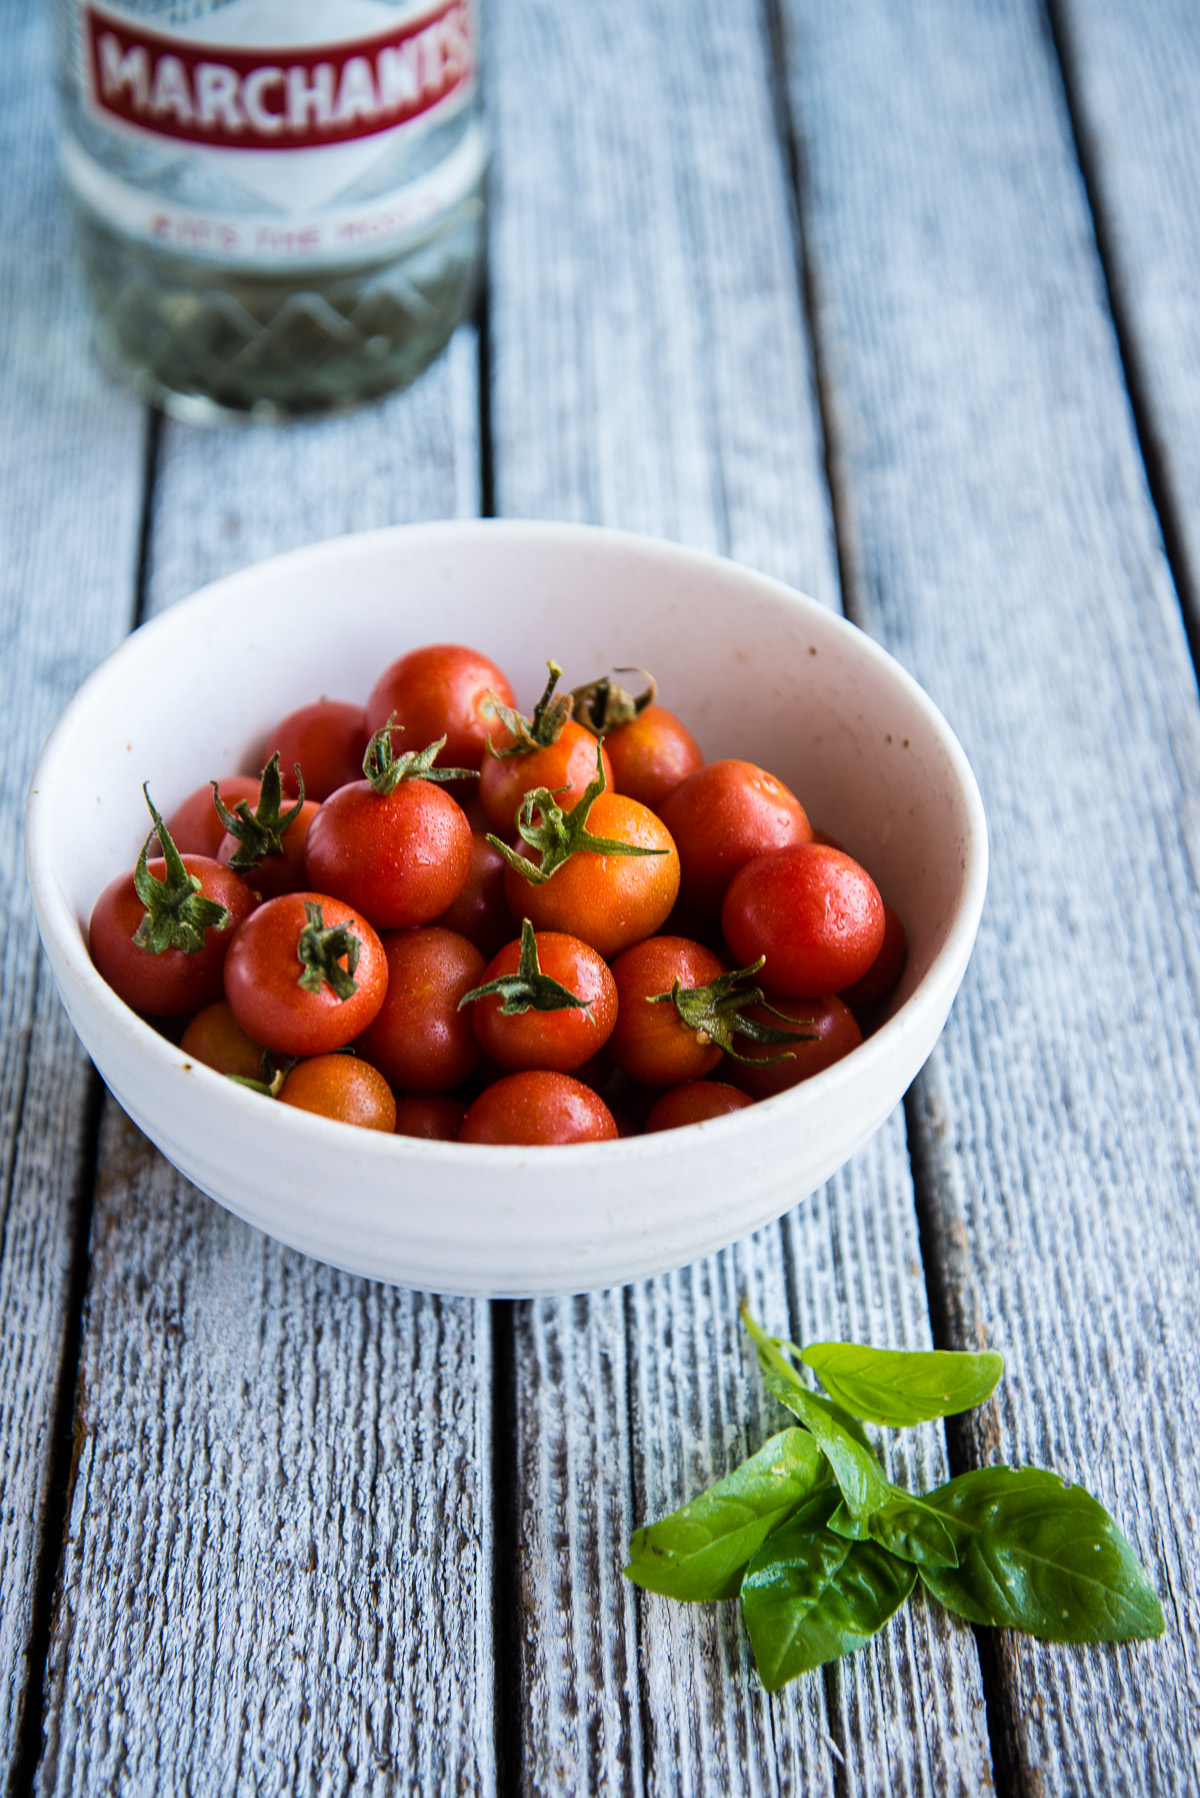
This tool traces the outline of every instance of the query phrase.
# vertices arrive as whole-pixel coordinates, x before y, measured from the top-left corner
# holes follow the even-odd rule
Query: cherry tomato
[[[658,930],[673,907],[679,886],[679,859],[669,831],[650,809],[617,793],[601,792],[592,804],[586,823],[589,834],[662,852],[638,857],[577,850],[543,884],[531,884],[511,866],[506,868],[505,887],[509,909],[515,917],[529,917],[536,930],[558,931],[581,938],[607,959]],[[541,853],[522,843],[520,855],[540,867]],[[595,743],[591,750],[595,773]]]
[[[745,1037],[735,1038],[735,1046],[748,1060],[727,1059],[724,1070],[725,1078],[758,1101],[786,1091],[839,1060],[863,1042],[862,1033],[849,1008],[837,997],[795,999],[783,998],[771,1001],[774,1008],[799,1025],[807,1026],[815,1040],[793,1042],[787,1045],[757,1044]],[[747,1012],[746,1017],[780,1029],[780,1019],[764,1008],[754,1007]],[[771,1060],[786,1048],[789,1059]]]
[[[458,1140],[461,1125],[467,1109],[465,1101],[455,1095],[445,1094],[401,1094],[396,1099],[396,1133],[423,1139],[453,1142]]]
[[[722,960],[701,944],[677,936],[653,936],[624,951],[611,965],[618,996],[618,1019],[607,1048],[613,1061],[628,1077],[652,1086],[672,1086],[710,1074],[723,1059],[723,1050],[683,1022],[673,1002],[655,997],[670,992],[677,978],[683,988],[703,987],[726,971]]]
[[[671,792],[688,776],[704,765],[703,752],[684,724],[668,709],[652,701],[634,719],[610,731],[603,739],[612,765],[614,788],[657,811]]]
[[[369,917],[383,931],[426,923],[442,914],[461,892],[472,866],[472,835],[462,808],[438,784],[418,779],[404,779],[389,793],[376,793],[366,779],[341,787],[322,803],[309,829],[306,851],[307,877],[314,888],[333,894]]]
[[[842,991],[841,998],[855,1011],[866,1011],[887,997],[898,984],[907,960],[907,939],[903,924],[891,906],[884,901],[884,941],[875,960],[857,982]]]
[[[222,998],[214,1001],[195,1014],[185,1029],[179,1046],[186,1055],[224,1075],[259,1081],[263,1079],[264,1048],[247,1034],[237,1022],[226,1000]]]
[[[496,724],[489,705],[492,693],[505,705],[515,707],[515,698],[506,676],[493,661],[470,647],[438,643],[415,649],[392,663],[379,678],[366,701],[365,716],[368,734],[375,734],[394,714],[393,740],[397,754],[447,737],[442,759],[446,767],[480,768],[484,758],[486,737]]]
[[[241,876],[262,900],[301,890],[312,884],[307,877],[305,856],[308,832],[319,808],[318,801],[305,799],[297,816],[282,834],[283,854],[267,855],[254,866],[241,871]],[[223,865],[229,865],[241,846],[238,837],[226,831],[218,847],[217,858]]]
[[[378,1014],[356,1045],[358,1053],[377,1068],[393,1087],[410,1093],[440,1092],[459,1084],[477,1068],[481,1057],[468,1008],[458,1009],[466,993],[481,982],[485,962],[479,950],[456,932],[434,925],[384,935],[383,944],[388,970],[387,992]]]
[[[264,762],[278,752],[284,792],[293,796],[298,792],[294,769],[299,764],[307,798],[319,802],[342,785],[361,779],[363,759],[369,737],[362,705],[324,699],[297,709],[279,722],[270,736],[263,756]]]
[[[240,925],[255,910],[256,896],[237,875],[210,858],[185,854],[181,861],[188,874],[199,881],[199,895],[227,908],[230,917],[225,926],[205,929],[200,950],[170,948],[158,953],[133,941],[147,911],[136,890],[133,871],[118,877],[99,895],[89,924],[89,949],[98,971],[123,1000],[136,1010],[155,1016],[175,1016],[196,1011],[221,995],[223,964]],[[148,875],[162,882],[168,866],[163,858],[152,858],[147,865]]]
[[[879,953],[884,935],[883,901],[866,871],[843,851],[810,842],[762,855],[743,866],[731,881],[722,909],[722,928],[734,958],[744,964],[766,957],[760,980],[768,993],[801,998],[834,995],[863,976]]]
[[[166,820],[167,829],[180,854],[196,854],[215,859],[226,829],[215,809],[211,784],[207,783],[192,792]],[[223,802],[231,809],[243,798],[253,806],[259,798],[261,782],[259,777],[235,775],[218,780],[218,789]]]
[[[505,898],[504,859],[482,831],[472,830],[472,865],[464,886],[452,905],[434,921],[468,938],[489,959],[507,942],[512,939],[515,926]]]
[[[255,1040],[285,1055],[318,1056],[347,1045],[367,1028],[382,1006],[387,988],[387,960],[379,937],[365,917],[332,895],[310,892],[284,895],[266,902],[249,916],[235,937],[225,964],[225,994],[239,1023]]]
[[[344,1123],[390,1133],[394,1133],[396,1121],[396,1102],[386,1080],[369,1064],[350,1055],[331,1053],[300,1061],[289,1072],[279,1093],[278,1102]]]
[[[529,1070],[509,1074],[488,1087],[468,1109],[459,1137],[460,1142],[484,1144],[549,1145],[616,1139],[619,1130],[611,1112],[595,1092],[569,1075],[545,1070]]]
[[[470,1009],[475,1035],[484,1052],[504,1070],[543,1069],[572,1074],[595,1056],[607,1041],[617,1020],[617,987],[603,957],[580,939],[552,931],[531,935],[537,958],[537,973],[524,983],[517,969],[525,972],[522,942],[510,942],[491,960],[478,983],[482,989],[499,980],[508,983],[509,997],[495,992],[471,1001]],[[589,1007],[538,1009],[543,987],[548,981],[576,996]],[[504,1005],[520,1003],[524,998],[527,1008],[505,1014]]]
[[[754,1102],[747,1094],[726,1083],[707,1080],[693,1080],[672,1088],[663,1094],[649,1111],[644,1128],[647,1134],[699,1123],[740,1110]]]
[[[557,740],[543,748],[508,756],[486,755],[479,780],[479,799],[494,831],[509,841],[515,833],[517,815],[526,793],[542,786],[552,792],[564,812],[580,799],[597,772],[597,739],[575,721],[567,719]],[[490,734],[493,747],[500,751],[516,741],[505,726],[499,726]],[[607,787],[614,788],[612,766],[606,749],[601,752]]]
[[[791,844],[809,842],[812,833],[805,811],[793,793],[770,773],[748,762],[729,759],[706,764],[688,777],[661,803],[661,816],[675,840],[681,861],[681,901],[700,915],[717,915],[729,882],[740,867],[758,855]]]

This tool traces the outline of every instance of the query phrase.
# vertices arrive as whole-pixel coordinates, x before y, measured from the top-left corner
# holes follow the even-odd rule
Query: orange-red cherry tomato
[[[320,802],[338,787],[363,778],[363,763],[368,737],[363,706],[341,701],[321,700],[295,710],[277,724],[269,738],[263,757],[265,763],[278,752],[283,790],[294,797],[298,791],[294,768],[299,764],[307,798]]]
[[[221,995],[223,965],[238,930],[257,905],[256,896],[237,875],[211,858],[186,854],[181,859],[189,875],[199,880],[201,895],[226,907],[231,917],[225,926],[206,929],[203,947],[193,952],[172,947],[159,954],[133,941],[147,911],[135,889],[132,870],[110,882],[95,904],[89,926],[89,949],[98,971],[126,1004],[151,1016],[171,1017],[195,1012]],[[161,881],[166,873],[165,859],[155,857],[148,862],[148,874]]]
[[[760,980],[767,993],[803,998],[836,994],[862,977],[880,952],[884,934],[883,902],[870,876],[852,857],[832,847],[810,843],[759,856],[739,870],[731,882],[722,909],[722,929],[735,961],[744,966],[765,955]]]
[[[179,1045],[184,1054],[222,1074],[258,1081],[263,1077],[264,1048],[247,1034],[238,1023],[225,999],[220,998],[197,1012],[187,1025]]]
[[[624,951],[611,965],[618,996],[618,1020],[607,1047],[614,1064],[630,1078],[651,1086],[669,1086],[700,1079],[713,1071],[722,1060],[724,1050],[683,1022],[672,1000],[654,997],[671,991],[677,978],[684,989],[705,986],[727,970],[721,960],[703,945],[682,937],[653,936]]]
[[[468,1109],[459,1137],[460,1142],[481,1144],[548,1145],[616,1139],[618,1126],[606,1104],[590,1088],[566,1074],[541,1070],[527,1070],[506,1075],[489,1086]]]
[[[376,793],[366,779],[341,787],[323,802],[309,828],[306,849],[307,876],[313,888],[331,893],[367,916],[379,930],[394,930],[429,922],[447,909],[462,891],[472,866],[472,832],[461,807],[440,785],[415,778],[401,780],[391,793]]]
[[[612,765],[614,789],[636,799],[657,811],[665,799],[684,779],[705,764],[702,750],[684,724],[668,709],[652,701],[635,718],[607,733],[603,741]]]
[[[647,1134],[703,1122],[741,1110],[754,1102],[746,1093],[727,1083],[708,1080],[694,1080],[670,1089],[657,1100],[647,1116],[644,1128]]]
[[[465,994],[482,981],[484,956],[465,937],[435,924],[385,935],[383,941],[388,970],[387,993],[377,1015],[356,1046],[358,1053],[380,1070],[394,1088],[413,1093],[441,1092],[459,1084],[474,1072],[482,1059],[468,1008],[458,1009]]]
[[[893,908],[884,901],[884,934],[882,946],[875,960],[860,979],[841,993],[842,999],[855,1011],[867,1011],[888,996],[898,984],[907,960],[907,939],[903,924]]]
[[[207,783],[192,792],[165,820],[168,832],[180,853],[201,855],[216,859],[220,844],[225,834],[225,827],[216,811],[211,784]],[[260,777],[235,775],[220,779],[217,783],[222,802],[232,811],[239,800],[246,799],[252,807],[258,803],[261,787]]]
[[[387,961],[381,941],[369,922],[359,913],[333,896],[309,892],[284,895],[264,903],[251,913],[237,933],[225,962],[225,995],[239,1023],[257,1042],[286,1055],[315,1056],[346,1046],[365,1030],[382,1006],[387,986]],[[301,956],[302,939],[310,923],[308,906],[318,907],[325,931],[344,930],[357,941],[357,963],[351,973],[348,947],[330,958],[357,989],[342,999],[325,978],[315,992],[299,982],[307,967]],[[337,939],[330,938],[329,951],[337,950]]]
[[[516,708],[515,696],[503,671],[489,658],[466,645],[436,644],[416,648],[393,662],[378,679],[364,707],[368,735],[374,734],[394,715],[393,745],[397,754],[421,748],[445,735],[447,741],[440,759],[445,767],[481,768],[487,735],[496,729],[496,720],[489,707],[492,693],[507,707]]]
[[[465,1101],[452,1093],[436,1094],[401,1094],[396,1097],[396,1134],[431,1140],[454,1142],[458,1140],[460,1128],[467,1109]]]
[[[493,830],[507,841],[516,834],[516,818],[525,795],[536,788],[547,788],[563,812],[570,810],[597,775],[597,739],[573,720],[567,720],[558,739],[545,747],[511,755],[486,754],[481,771],[478,797]],[[508,748],[515,740],[505,726],[499,724],[491,733],[492,747],[497,750]],[[601,747],[601,759],[608,789],[614,788],[612,765],[606,749]]]
[[[513,937],[515,925],[508,908],[505,892],[505,863],[500,853],[488,840],[483,831],[472,830],[472,864],[464,887],[448,909],[433,921],[464,936],[489,959]]]
[[[531,1004],[526,1010],[505,1015],[502,997],[491,993],[473,1001],[469,1008],[477,1040],[486,1055],[507,1071],[538,1068],[572,1074],[599,1053],[610,1036],[617,1019],[617,988],[612,974],[600,954],[578,938],[555,932],[534,934],[541,975],[556,982],[583,1001],[579,1008],[540,1010]],[[521,956],[521,942],[515,940],[504,947],[487,966],[478,984],[482,987],[506,976],[516,976]]]
[[[698,914],[712,916],[719,913],[725,892],[735,872],[751,859],[770,850],[811,840],[811,829],[804,808],[786,785],[761,767],[744,761],[729,759],[709,763],[687,777],[663,802],[659,812],[675,840],[681,863],[681,900]]]
[[[514,917],[528,917],[537,930],[555,930],[581,938],[607,959],[658,930],[672,909],[679,889],[679,859],[669,831],[653,812],[638,802],[606,790],[593,801],[586,824],[591,835],[662,852],[634,857],[577,850],[543,884],[532,884],[510,866],[505,873],[506,900]],[[540,866],[540,853],[522,844],[518,853]]]
[[[395,1132],[396,1102],[386,1080],[369,1064],[346,1054],[327,1054],[300,1061],[289,1072],[279,1093],[279,1102],[348,1124],[389,1133]]]
[[[839,997],[797,999],[781,998],[771,1000],[774,1008],[797,1026],[807,1026],[813,1040],[798,1040],[788,1044],[758,1044],[745,1037],[735,1038],[735,1048],[749,1060],[728,1058],[722,1071],[725,1078],[758,1101],[792,1088],[843,1058],[862,1043],[862,1033],[851,1011]],[[752,1007],[746,1017],[778,1029],[788,1027],[763,1007]],[[787,1050],[788,1059],[771,1060]]]

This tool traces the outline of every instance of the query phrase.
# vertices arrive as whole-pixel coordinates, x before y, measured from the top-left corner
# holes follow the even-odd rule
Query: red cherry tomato
[[[294,796],[299,792],[293,768],[299,764],[307,798],[319,802],[342,785],[363,778],[363,760],[369,736],[362,705],[324,699],[297,709],[279,722],[269,737],[263,757],[264,763],[278,752],[284,793]]]
[[[481,1057],[468,1008],[458,1009],[466,993],[480,983],[485,968],[482,954],[462,936],[439,926],[433,925],[385,935],[383,942],[388,971],[387,993],[379,1013],[356,1045],[358,1053],[377,1068],[394,1088],[413,1093],[440,1092],[459,1084],[475,1071]]]
[[[280,1103],[355,1126],[393,1133],[396,1121],[396,1102],[386,1080],[369,1064],[346,1054],[327,1054],[300,1061],[290,1070],[278,1095]]]
[[[306,871],[305,853],[309,828],[320,807],[316,800],[305,800],[297,817],[284,831],[282,837],[283,855],[266,856],[254,866],[241,872],[241,878],[264,900],[311,886]],[[239,839],[227,831],[222,838],[217,853],[217,860],[228,866],[240,847]]]
[[[424,1139],[453,1142],[457,1141],[467,1105],[461,1098],[451,1094],[415,1094],[397,1096],[395,1133]]]
[[[483,831],[472,830],[472,865],[464,886],[452,905],[434,921],[466,937],[489,959],[507,942],[512,939],[515,926],[505,898],[505,863],[500,853],[488,840]]]
[[[259,1081],[263,1078],[264,1048],[247,1034],[237,1022],[226,1000],[220,998],[200,1010],[188,1023],[178,1046],[184,1054],[224,1075]]]
[[[192,792],[165,821],[168,831],[180,854],[196,854],[216,859],[220,844],[225,834],[225,827],[215,809],[211,784],[207,783]],[[253,807],[258,801],[261,785],[259,777],[236,775],[218,780],[218,788],[222,801],[232,810],[239,800],[246,799]]]
[[[572,1074],[603,1049],[617,1020],[617,987],[605,962],[593,948],[573,936],[549,931],[533,936],[541,977],[559,984],[587,1004],[588,1008],[538,1010],[532,1003],[526,1010],[504,1014],[504,998],[491,993],[472,1001],[470,1008],[476,1038],[485,1054],[505,1070],[543,1069]],[[489,963],[477,985],[481,987],[517,974],[523,953],[520,940],[508,944]]]
[[[575,721],[567,719],[557,740],[546,747],[508,756],[486,755],[479,780],[479,799],[493,830],[507,841],[515,835],[517,814],[526,794],[539,786],[550,790],[563,811],[571,809],[597,775],[597,739]],[[516,741],[505,726],[494,727],[490,738],[495,749],[504,749]],[[612,790],[614,786],[612,767],[607,751],[602,748],[601,755],[607,787]]]
[[[747,1094],[726,1083],[707,1080],[693,1080],[672,1088],[661,1096],[648,1114],[644,1128],[647,1134],[703,1122],[744,1108],[753,1102]]]
[[[176,1016],[197,1011],[221,995],[223,964],[240,925],[254,910],[257,898],[237,875],[210,858],[186,854],[181,859],[188,874],[200,880],[199,894],[226,907],[230,915],[227,925],[205,930],[203,948],[193,951],[170,947],[160,954],[133,941],[147,911],[136,891],[132,871],[113,880],[97,900],[89,925],[89,946],[93,961],[106,981],[128,1005],[151,1016]],[[162,857],[148,861],[148,873],[157,880],[163,880],[167,864]]]
[[[405,779],[389,793],[376,793],[365,779],[340,788],[322,803],[309,829],[306,851],[307,874],[312,887],[336,896],[363,913],[381,930],[394,930],[428,922],[442,914],[461,892],[472,866],[472,833],[461,807],[438,784],[418,779]]]
[[[506,868],[505,887],[509,909],[515,917],[529,917],[536,930],[553,930],[579,937],[608,959],[658,930],[672,909],[679,887],[679,859],[668,829],[649,809],[617,793],[601,792],[591,806],[586,825],[591,835],[663,852],[636,857],[577,850],[542,885],[532,884],[510,866]],[[540,866],[541,854],[522,843],[519,854]],[[595,745],[592,741],[593,773],[595,768]]]
[[[766,992],[800,998],[834,995],[863,976],[879,953],[884,935],[883,902],[870,876],[853,858],[832,847],[811,843],[767,853],[746,864],[732,879],[722,909],[722,929],[735,961],[745,966],[765,955],[760,979]]]
[[[726,970],[722,961],[703,945],[681,937],[653,936],[628,949],[613,962],[612,971],[618,994],[618,1020],[607,1049],[613,1061],[628,1077],[652,1086],[674,1086],[710,1074],[723,1059],[723,1050],[683,1022],[671,1000],[659,1000],[654,996],[670,992],[677,978],[684,989],[706,986]]]
[[[547,1145],[616,1139],[619,1130],[611,1112],[595,1092],[569,1075],[550,1071],[530,1070],[509,1074],[488,1087],[471,1105],[464,1120],[459,1139],[463,1143]]]
[[[809,842],[812,833],[805,811],[789,788],[764,769],[744,761],[727,759],[710,763],[688,776],[662,803],[661,815],[677,844],[681,867],[681,900],[700,915],[717,915],[729,882],[740,867],[758,855],[791,844]]]
[[[225,963],[225,994],[238,1022],[255,1040],[285,1055],[316,1056],[345,1046],[364,1031],[382,1007],[387,985],[387,961],[380,939],[365,917],[332,895],[311,892],[283,895],[258,907],[237,933]],[[301,949],[312,955],[311,907],[318,909],[325,933],[344,931],[357,942],[357,963],[351,972],[348,939],[327,935],[324,947],[331,979],[319,978],[319,970],[301,959]],[[331,981],[348,987],[352,980],[356,990],[341,998]]]
[[[614,788],[657,811],[671,792],[688,776],[704,765],[703,752],[684,724],[668,709],[652,701],[633,720],[610,731],[604,741],[612,766]]]
[[[786,1045],[757,1044],[745,1037],[735,1038],[735,1048],[749,1060],[727,1059],[723,1072],[727,1080],[758,1101],[790,1089],[839,1060],[862,1043],[862,1033],[851,1012],[839,997],[794,999],[782,998],[772,1001],[773,1008],[798,1025],[807,1025],[814,1040],[798,1040]],[[778,1017],[762,1007],[752,1007],[746,1014],[748,1018],[776,1028],[783,1028]],[[789,1059],[771,1060],[787,1049]]]
[[[394,715],[396,727],[392,740],[397,754],[423,747],[443,736],[448,738],[441,759],[444,766],[480,769],[484,757],[486,736],[497,727],[489,706],[492,693],[506,706],[515,707],[515,697],[504,673],[494,662],[474,649],[460,645],[438,644],[415,649],[392,663],[379,678],[366,701],[365,716],[368,735],[374,734]]]
[[[907,939],[903,924],[894,910],[884,901],[884,941],[875,960],[857,982],[842,991],[841,998],[856,1012],[868,1011],[891,993],[899,982],[907,960]]]

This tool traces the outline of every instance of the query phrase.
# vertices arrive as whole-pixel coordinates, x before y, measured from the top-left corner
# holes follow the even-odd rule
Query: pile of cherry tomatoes
[[[609,676],[562,694],[556,664],[531,715],[522,715],[502,669],[472,648],[441,644],[414,649],[386,668],[363,706],[322,699],[282,719],[270,737],[261,775],[220,777],[197,789],[164,822],[146,791],[153,828],[135,868],[104,890],[89,922],[96,967],[125,1002],[176,1037],[185,1054],[284,1103],[364,1127],[460,1142],[534,1144],[591,1141],[707,1120],[787,1089],[853,1050],[900,976],[906,952],[904,929],[862,866],[812,826],[798,798],[768,771],[739,759],[707,762],[685,725],[658,702],[652,679],[636,698]]]

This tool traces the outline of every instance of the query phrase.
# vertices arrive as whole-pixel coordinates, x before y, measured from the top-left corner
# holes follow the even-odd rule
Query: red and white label
[[[324,45],[303,44],[277,48],[211,44],[150,31],[88,3],[81,6],[85,66],[93,105],[110,119],[171,139],[218,149],[275,151],[311,149],[354,142],[405,125],[470,87],[475,75],[469,0],[441,0],[393,27],[370,36]]]

